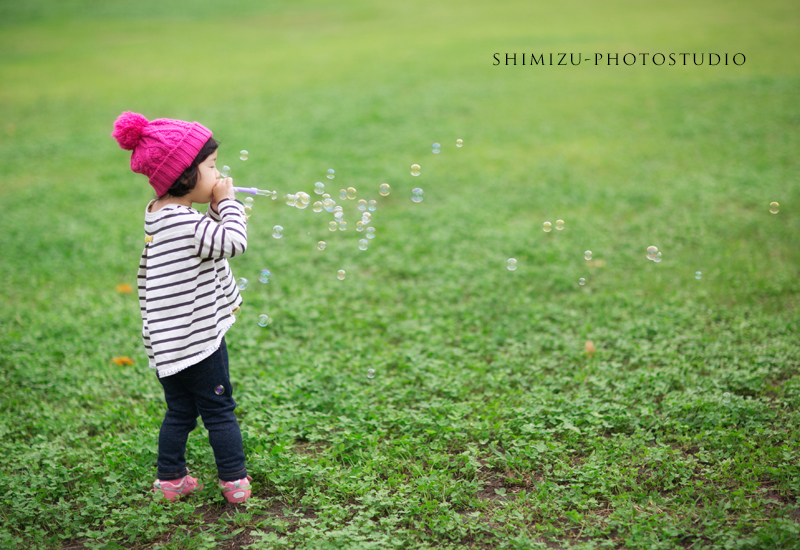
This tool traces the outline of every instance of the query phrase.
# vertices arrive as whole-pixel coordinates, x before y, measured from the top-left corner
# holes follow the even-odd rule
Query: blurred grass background
[[[679,381],[688,365],[703,365],[700,385],[712,392],[726,388],[771,407],[781,382],[796,381],[799,254],[798,123],[800,119],[799,6],[794,2],[498,2],[122,2],[0,2],[0,278],[0,363],[4,384],[18,390],[3,397],[6,474],[46,467],[29,452],[33,443],[68,449],[61,460],[79,467],[109,431],[123,431],[139,442],[155,441],[162,401],[141,345],[136,295],[118,295],[115,285],[134,282],[142,241],[143,209],[153,194],[144,177],[129,171],[129,155],[109,136],[114,119],[124,110],[202,122],[222,141],[219,164],[230,164],[236,185],[312,193],[314,181],[323,181],[334,197],[349,185],[380,203],[373,219],[378,235],[365,253],[358,250],[353,203],[344,204],[351,227],[344,233],[327,231],[329,216],[258,198],[249,225],[248,254],[231,262],[235,275],[250,278],[244,313],[229,336],[234,383],[250,384],[240,395],[241,411],[274,410],[286,438],[336,443],[338,435],[316,428],[315,414],[395,418],[381,407],[414,408],[433,398],[464,402],[503,423],[556,371],[569,378],[553,395],[585,386],[583,340],[597,341],[601,379],[627,380],[619,365],[666,369]],[[715,66],[493,66],[493,53],[550,53],[705,52],[746,54],[744,66]],[[243,418],[251,459],[276,436],[263,417]],[[145,454],[135,465],[119,460],[120,475],[143,494],[154,456]],[[44,540],[43,509],[8,511],[9,525],[36,524],[27,541]],[[656,407],[669,391],[685,397],[686,388],[669,386],[655,397],[640,388],[625,396],[626,402]],[[363,394],[361,369],[382,365],[383,394]],[[275,498],[300,498],[282,485],[262,479]],[[510,380],[490,407],[477,389],[501,386]],[[665,259],[657,265],[644,258],[647,245],[658,245]],[[107,361],[118,354],[134,357],[135,365],[122,370]],[[57,490],[70,502],[87,494],[79,485]],[[403,362],[434,369],[423,376],[402,373]],[[544,234],[541,223],[562,218],[567,229]],[[790,401],[791,421],[781,417],[782,430],[795,428],[797,401]],[[65,533],[83,541],[89,532],[76,521]],[[614,399],[619,389],[594,390],[593,400]],[[266,332],[255,324],[262,311],[275,319]],[[274,273],[268,286],[258,284],[257,275],[266,266]],[[421,205],[408,200],[416,185],[426,190]],[[544,372],[516,373],[531,362],[546,366]],[[751,365],[770,353],[772,370]],[[276,223],[286,228],[283,240],[269,236]],[[391,183],[391,196],[378,197],[381,182]],[[516,272],[504,269],[509,256],[519,260]],[[411,163],[423,166],[420,178],[409,176]],[[780,202],[780,214],[769,214],[770,201]],[[251,152],[246,163],[237,159],[240,148]],[[466,429],[466,442],[485,438]],[[432,142],[442,143],[441,155],[430,153]],[[601,264],[582,259],[587,248]],[[111,512],[98,504],[95,519]]]

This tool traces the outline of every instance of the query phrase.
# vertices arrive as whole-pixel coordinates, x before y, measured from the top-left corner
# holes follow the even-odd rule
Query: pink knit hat
[[[188,122],[164,118],[148,121],[142,114],[126,111],[119,116],[114,124],[112,135],[123,149],[133,151],[131,158],[131,168],[134,172],[146,175],[158,196],[162,196],[176,181],[186,168],[190,165],[212,134],[210,130],[197,122]]]

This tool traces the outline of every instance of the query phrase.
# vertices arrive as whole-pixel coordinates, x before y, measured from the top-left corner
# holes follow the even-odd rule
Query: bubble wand
[[[277,191],[262,190],[254,187],[233,187],[233,190],[236,192],[262,196],[270,196],[274,201],[277,197]],[[220,171],[220,179],[229,177],[230,172],[230,167],[225,164]],[[241,152],[246,155],[246,150]],[[246,160],[246,156],[242,159],[242,160]]]
[[[247,188],[243,187],[232,187],[235,192],[245,193],[254,195],[265,196],[271,196],[274,201],[277,197],[277,191],[264,190],[258,189],[254,187]]]

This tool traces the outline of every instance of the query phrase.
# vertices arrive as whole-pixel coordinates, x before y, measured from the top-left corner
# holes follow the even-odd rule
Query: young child
[[[224,335],[233,324],[242,301],[226,258],[245,253],[247,242],[244,208],[235,198],[231,178],[221,179],[215,165],[218,145],[210,131],[199,123],[168,119],[147,120],[143,115],[128,111],[117,117],[112,135],[123,149],[132,150],[131,170],[147,176],[158,197],[147,205],[145,213],[145,245],[138,271],[138,290],[143,323],[143,339],[151,368],[156,369],[168,408],[159,433],[158,472],[153,491],[171,501],[202,488],[197,479],[189,476],[184,457],[188,435],[195,427],[198,413],[202,416],[215,457],[221,489],[228,502],[242,502],[250,496],[250,478],[247,474],[240,428],[233,412],[236,406],[232,393]],[[194,209],[192,203],[211,204],[205,215]]]

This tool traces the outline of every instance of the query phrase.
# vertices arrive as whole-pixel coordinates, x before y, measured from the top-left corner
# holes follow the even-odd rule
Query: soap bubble
[[[377,206],[377,204],[376,200],[370,200],[368,204],[368,209],[370,212],[374,212],[376,210]]]
[[[231,170],[229,166],[225,165],[224,164],[221,170],[220,169],[220,174],[222,178],[227,178],[229,175]]]
[[[588,250],[587,249],[584,253],[584,257],[587,261],[592,259],[592,251]]]
[[[344,280],[346,274],[345,270],[339,270],[337,273],[337,278],[340,280]]]
[[[247,150],[241,150],[239,154],[239,156],[240,160],[245,161],[248,159],[249,154]]]
[[[247,196],[249,197],[244,198],[242,202],[243,202],[244,206],[249,207],[247,206],[252,207],[254,203],[254,201],[253,197]]]
[[[517,260],[514,258],[509,258],[507,261],[507,268],[509,271],[513,271],[517,269]]]
[[[731,401],[731,393],[727,392],[724,392],[722,395],[722,402],[726,404],[729,404]]]
[[[252,206],[247,205],[245,206],[244,207],[244,212],[246,217],[249,217],[252,213]]]
[[[367,375],[366,373],[367,378],[372,379],[374,378],[375,374],[375,369],[370,368],[370,369],[367,370]]]
[[[313,203],[312,210],[315,212],[321,212],[323,209],[323,203],[320,201],[316,201]]]
[[[363,212],[365,213],[362,213],[361,221],[365,224],[368,224],[371,220],[371,213],[367,212]]]
[[[324,241],[319,241],[317,246],[319,250],[324,250],[326,247],[326,242]]]
[[[328,169],[327,172],[327,178],[330,179],[334,179],[335,175],[335,170],[333,169]]]
[[[260,274],[259,277],[259,281],[262,283],[268,283],[270,279],[271,273],[272,272],[268,269],[263,269]]]
[[[417,164],[413,164],[411,167],[411,175],[414,176],[419,176],[421,171],[421,167]]]
[[[345,189],[341,189],[339,193],[340,199],[343,200],[347,200],[347,192]]]
[[[360,239],[358,242],[358,248],[363,251],[364,249],[365,251],[368,247],[368,241],[365,239]]]
[[[321,182],[316,182],[314,185],[314,189],[316,194],[321,195],[324,193],[325,185]]]
[[[461,139],[457,139],[456,142],[456,146],[460,148],[461,147],[463,146],[463,140]]]
[[[334,219],[338,222],[342,221],[344,215],[342,211],[335,211],[334,214]]]
[[[244,290],[247,288],[248,284],[248,280],[245,278],[238,278],[236,282],[237,286],[240,290]]]
[[[414,188],[412,191],[412,201],[416,203],[422,202],[423,198],[423,190],[420,188]]]
[[[662,260],[662,253],[659,251],[656,255],[653,261],[656,263],[660,263]]]
[[[360,232],[364,231],[364,222],[360,220],[356,223],[356,229],[359,233]]]
[[[336,205],[334,200],[330,198],[326,198],[323,202],[323,206],[327,213],[328,212],[333,212]]]
[[[366,235],[368,239],[374,239],[375,237],[376,231],[374,227],[368,227],[366,230]]]
[[[271,320],[266,314],[261,314],[259,317],[258,322],[259,326],[264,327],[268,326]]]
[[[299,191],[298,195],[298,199],[295,206],[299,209],[304,209],[308,207],[310,200],[310,198],[308,194]]]
[[[694,277],[696,280],[700,280],[702,277],[702,272],[700,271],[696,271],[694,275]]]
[[[323,203],[325,199],[329,199],[330,197],[331,196],[327,193],[323,193],[321,196]]]
[[[277,191],[272,191],[271,194],[271,198],[272,200],[276,200],[277,198]]]
[[[348,187],[346,191],[346,198],[350,200],[354,200],[356,197],[357,193],[356,189],[352,187]]]
[[[292,207],[296,206],[298,200],[298,196],[295,194],[287,194],[285,197],[285,201],[288,206],[292,206]]]
[[[273,228],[272,232],[272,236],[277,239],[279,239],[283,237],[283,227],[279,225],[275,225]]]
[[[221,395],[223,394],[225,390],[224,386],[220,385],[219,385],[215,387],[215,390],[214,390],[217,395]]]
[[[550,232],[552,228],[552,226],[551,222],[547,221],[546,220],[543,224],[543,231],[546,232]]]
[[[333,211],[334,213],[339,212],[343,212],[343,207],[340,205],[336,205]]]
[[[648,260],[655,260],[656,256],[658,253],[658,248],[655,246],[648,246],[646,250],[646,256]]]
[[[779,203],[777,202],[771,202],[770,205],[770,213],[775,214],[777,214],[779,211]]]
[[[433,143],[432,146],[432,152],[435,154],[439,154],[440,152],[440,144],[438,143]]]
[[[236,308],[231,311],[231,315],[232,315],[235,317],[237,317],[241,314],[242,310],[240,306],[237,306]]]
[[[338,223],[335,221],[331,221],[328,226],[330,231],[336,231],[338,227]]]
[[[344,221],[340,221],[338,225],[339,230],[342,231],[346,231],[347,226],[347,222]]]
[[[357,205],[358,210],[364,212],[362,211],[366,211],[367,207],[367,201],[363,199],[359,199]]]
[[[579,278],[579,285],[584,286],[586,282],[585,278]]]
[[[381,196],[386,196],[390,194],[391,189],[389,184],[387,183],[382,183],[379,188],[379,192]]]
[[[565,225],[563,220],[560,220],[560,219],[555,222],[555,228],[560,231],[561,230],[563,230]]]

